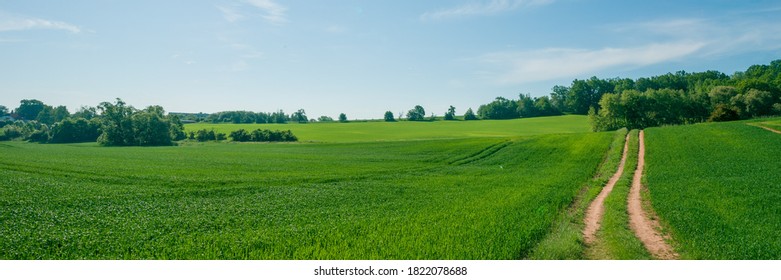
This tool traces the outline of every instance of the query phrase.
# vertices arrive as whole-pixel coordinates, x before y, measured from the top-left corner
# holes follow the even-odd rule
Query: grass
[[[683,259],[781,259],[781,184],[779,173],[781,169],[778,153],[781,149],[781,136],[743,122],[730,122],[673,127],[651,128],[646,130],[647,160],[645,179],[653,206],[674,240],[673,245]],[[777,123],[778,119],[764,120]]]
[[[528,257],[532,249],[549,233],[552,225],[594,175],[615,136],[610,133],[585,133],[498,137],[501,133],[533,134],[537,132],[513,130],[523,122],[480,122],[489,125],[503,124],[513,126],[482,138],[370,142],[392,138],[354,136],[351,143],[298,143],[294,144],[240,143],[189,143],[176,147],[100,147],[94,144],[33,144],[7,141],[0,146],[0,259],[518,259]],[[450,123],[379,123],[374,125],[411,125],[406,138],[459,138],[475,132],[465,128],[448,137],[435,129],[421,133],[419,126]],[[294,127],[333,127],[363,124],[290,124]],[[330,134],[312,132],[310,140],[326,141]],[[364,128],[379,131],[381,126]]]
[[[604,201],[605,211],[600,229],[597,233],[596,243],[588,249],[587,254],[590,259],[611,259],[634,260],[646,260],[651,258],[648,252],[629,226],[629,220],[627,206],[627,199],[631,186],[634,173],[637,166],[639,141],[638,140],[639,130],[632,130],[630,134],[627,157],[622,175],[610,194]]]
[[[617,169],[621,158],[627,129],[622,129],[613,133],[611,145],[594,177],[590,180],[585,182],[578,195],[574,197],[567,211],[561,212],[547,236],[536,246],[528,257],[530,259],[583,259],[588,258],[583,238],[583,222],[585,211]]]
[[[585,133],[590,131],[587,117],[578,115],[566,115],[564,116],[531,118],[506,120],[454,121],[414,122],[356,122],[340,123],[336,122],[299,124],[295,123],[287,124],[221,124],[199,123],[185,125],[185,131],[196,131],[202,129],[211,129],[228,134],[232,131],[240,129],[254,130],[258,128],[276,130],[290,130],[303,142],[359,142],[382,141],[403,141],[419,139],[448,139],[486,137],[497,137],[501,138],[558,133]]]

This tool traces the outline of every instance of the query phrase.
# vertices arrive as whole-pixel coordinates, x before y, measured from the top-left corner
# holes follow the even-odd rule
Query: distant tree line
[[[304,123],[317,121],[324,122],[331,122],[335,120],[327,116],[322,116],[317,119],[310,119],[308,118],[304,109],[299,109],[299,110],[289,115],[287,115],[282,109],[275,112],[268,113],[264,112],[240,111],[226,111],[210,114],[201,120],[203,121],[213,123],[223,123],[246,124],[251,123],[266,124],[270,124],[274,123],[278,124],[282,124],[290,122]],[[339,122],[347,122],[347,117],[343,112],[339,116]]]
[[[744,119],[760,116],[781,115],[781,60],[776,60],[767,65],[753,65],[744,72],[737,72],[731,76],[715,71],[689,73],[682,71],[651,77],[644,77],[636,79],[622,78],[601,79],[596,77],[584,80],[575,79],[569,86],[553,86],[550,96],[536,97],[521,94],[518,100],[510,100],[499,96],[492,102],[478,107],[477,115],[482,119],[507,119],[559,115],[563,113],[589,115],[592,127],[594,131],[612,130],[624,127],[632,129],[666,125],[688,124],[709,121],[724,121]],[[474,118],[468,110],[463,119]]]
[[[244,129],[240,129],[230,133],[230,137],[233,141],[240,142],[294,142],[299,139],[289,130],[281,131],[277,130],[261,129],[257,129],[252,131],[248,131]]]

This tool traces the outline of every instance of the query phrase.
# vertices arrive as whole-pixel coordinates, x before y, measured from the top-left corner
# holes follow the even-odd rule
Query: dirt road
[[[599,194],[589,206],[586,212],[584,221],[585,223],[585,227],[583,232],[585,241],[588,244],[593,244],[596,238],[596,232],[600,229],[604,211],[604,201],[606,198],[612,191],[617,181],[619,180],[623,173],[625,163],[627,158],[629,134],[627,134],[621,160],[617,170],[603,188]]]
[[[644,165],[645,148],[644,143],[644,131],[640,131],[639,136],[639,146],[638,163],[637,168],[634,174],[632,185],[628,199],[628,210],[630,221],[630,226],[637,236],[654,258],[659,259],[677,259],[679,256],[674,251],[670,245],[666,243],[663,237],[657,230],[659,227],[658,220],[650,218],[648,214],[643,210],[641,196],[641,189],[643,188],[641,181]]]

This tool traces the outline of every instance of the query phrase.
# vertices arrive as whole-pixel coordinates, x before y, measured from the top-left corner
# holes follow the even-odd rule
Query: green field
[[[0,142],[0,259],[583,259],[646,259],[650,257],[628,228],[625,200],[637,156],[637,131],[632,131],[625,174],[605,202],[606,211],[597,244],[586,249],[581,237],[583,211],[617,167],[626,131],[590,133],[583,116],[560,117],[504,121],[400,123],[369,122],[272,125],[188,124],[187,130],[213,128],[223,132],[241,128],[291,129],[304,141],[296,143],[183,142],[173,147],[102,147],[95,144],[35,144],[16,141]],[[644,180],[651,203],[682,259],[778,259],[781,254],[781,176],[777,154],[781,147],[780,135],[740,122],[654,128],[646,129],[647,160]],[[781,118],[753,120],[769,127],[781,123]]]
[[[568,115],[564,116],[531,118],[523,119],[501,120],[463,121],[409,122],[353,122],[343,123],[333,122],[329,123],[289,124],[213,124],[205,123],[189,124],[185,126],[186,131],[194,131],[202,129],[213,130],[227,134],[238,129],[254,130],[259,128],[277,130],[290,130],[303,142],[344,142],[393,141],[423,139],[451,139],[485,137],[509,137],[548,134],[555,133],[584,133],[590,131],[587,117],[579,115]]]
[[[651,201],[658,214],[667,227],[682,258],[693,259],[781,259],[781,171],[781,161],[778,156],[781,149],[781,135],[739,122],[656,128],[646,130],[647,155],[645,185],[649,188]]]
[[[610,145],[613,133],[567,133],[528,136],[371,142],[270,144],[266,143],[188,143],[173,147],[101,147],[94,144],[33,144],[18,142],[0,142],[0,258],[7,259],[522,259],[548,233],[554,219],[568,207],[583,185],[590,180]],[[398,126],[410,125],[408,139],[446,137],[421,133],[416,123],[393,123]],[[530,124],[526,130],[511,126],[494,133],[539,134]],[[371,126],[385,123],[290,125],[304,127]],[[525,124],[519,121],[487,122],[492,126]],[[565,116],[559,120],[564,124],[574,118]],[[459,135],[475,133],[462,128]],[[386,138],[358,138],[351,141]]]

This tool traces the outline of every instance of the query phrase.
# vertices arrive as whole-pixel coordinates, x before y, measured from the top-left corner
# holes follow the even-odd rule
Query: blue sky
[[[776,1],[624,1],[545,0],[368,1],[298,1],[264,0],[184,1],[110,1],[12,1],[0,0],[0,104],[15,109],[21,99],[38,99],[53,105],[66,105],[72,112],[82,105],[92,106],[118,97],[135,106],[161,105],[170,112],[213,112],[227,110],[273,111],[280,109],[290,113],[303,107],[310,118],[346,113],[349,118],[381,118],[387,109],[397,113],[419,105],[440,116],[453,104],[458,114],[502,96],[515,99],[520,92],[546,96],[554,85],[569,85],[572,79],[652,76],[680,70],[693,71],[718,70],[728,74],[781,58],[781,4]]]

